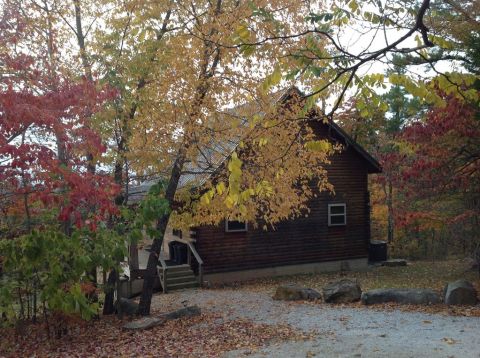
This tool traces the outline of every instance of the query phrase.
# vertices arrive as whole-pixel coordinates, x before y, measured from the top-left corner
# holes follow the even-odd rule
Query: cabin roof
[[[178,188],[193,187],[199,187],[206,183],[211,176],[228,158],[239,144],[241,138],[239,137],[227,141],[211,143],[209,147],[204,149],[195,164],[191,162],[187,163],[184,172],[179,179]],[[379,173],[382,171],[381,166],[377,160],[343,130],[339,125],[333,122],[326,123],[343,142],[347,147],[351,147],[354,150],[366,161],[368,173]],[[158,177],[150,180],[145,181],[138,185],[129,185],[128,203],[133,204],[141,200],[152,186],[158,181]],[[294,96],[305,98],[304,94],[296,87],[292,86],[286,90],[277,92],[272,96],[275,102],[283,103]],[[227,111],[231,113],[235,113],[237,107]],[[317,108],[316,113],[317,117],[321,117]]]
[[[368,173],[372,174],[375,173],[381,173],[382,169],[380,163],[358,143],[349,135],[336,123],[332,121],[324,123],[327,125],[334,131],[337,136],[341,138],[346,146],[350,146],[367,162],[368,166]],[[305,98],[305,94],[295,86],[291,86],[293,87],[288,88],[280,98],[278,102],[282,103],[287,101],[294,96],[298,96],[301,100]],[[318,119],[319,121],[323,121],[323,117],[319,108],[316,108],[313,110],[314,114],[311,119]]]

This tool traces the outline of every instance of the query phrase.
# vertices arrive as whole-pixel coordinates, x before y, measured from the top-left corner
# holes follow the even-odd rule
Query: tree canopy
[[[388,237],[392,239],[396,224],[406,223],[426,213],[420,213],[432,200],[459,195],[474,201],[451,214],[452,222],[466,217],[478,221],[478,175],[479,31],[478,2],[450,0],[334,0],[330,1],[262,0],[171,1],[5,0],[0,20],[0,197],[2,246],[9,284],[27,285],[28,289],[17,297],[3,296],[11,302],[49,286],[32,277],[32,267],[11,257],[16,247],[24,247],[50,236],[69,258],[80,246],[85,258],[80,266],[73,260],[58,292],[78,292],[79,283],[96,280],[96,266],[106,272],[117,269],[124,244],[135,241],[149,220],[156,224],[147,231],[153,242],[139,312],[149,314],[153,281],[167,223],[177,228],[218,223],[226,218],[262,223],[268,229],[284,220],[306,214],[306,202],[316,195],[307,183],[316,178],[318,191],[333,190],[326,168],[332,155],[343,149],[315,137],[306,120],[339,121],[353,137],[381,159],[385,174],[376,179],[378,201],[388,206]],[[147,182],[156,183],[143,203],[143,219],[127,209],[132,187]],[[49,267],[34,267],[46,273]]]

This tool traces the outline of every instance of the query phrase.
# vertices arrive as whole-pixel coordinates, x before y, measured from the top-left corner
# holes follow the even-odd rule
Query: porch
[[[155,290],[165,293],[176,290],[201,286],[203,281],[203,261],[194,246],[194,239],[190,237],[184,239],[172,233],[165,234],[164,241],[157,266],[157,278],[154,287]],[[131,245],[129,248],[129,256],[128,261],[123,264],[124,274],[120,279],[118,290],[118,296],[130,298],[138,295],[142,292],[143,282],[146,271],[151,245],[148,244],[143,246]]]

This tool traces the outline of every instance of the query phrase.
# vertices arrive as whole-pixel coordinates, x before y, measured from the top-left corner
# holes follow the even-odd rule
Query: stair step
[[[167,270],[167,274],[166,281],[167,292],[169,291],[190,288],[199,287],[198,280],[194,273],[189,264],[182,265],[168,266]],[[163,269],[159,265],[158,270],[158,274],[162,282]]]
[[[178,277],[171,277],[167,275],[167,287],[172,284],[190,282],[196,282],[196,277],[193,275],[184,276]]]
[[[193,271],[192,270],[188,271],[173,271],[173,272],[168,270],[167,273],[167,279],[170,278],[178,278],[188,276],[195,276]]]
[[[195,280],[196,281],[191,281],[182,283],[172,284],[167,284],[167,287],[169,291],[181,289],[198,287],[199,286],[197,281]]]
[[[191,271],[191,269],[190,265],[186,264],[183,265],[169,266],[168,267],[168,272],[178,272],[187,271]]]

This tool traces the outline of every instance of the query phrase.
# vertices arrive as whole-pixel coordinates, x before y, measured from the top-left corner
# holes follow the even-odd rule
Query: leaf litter
[[[300,332],[287,325],[258,324],[246,319],[229,319],[220,314],[212,313],[203,313],[199,316],[169,321],[163,325],[149,330],[132,332],[123,330],[121,325],[125,322],[113,317],[103,317],[102,319],[69,327],[69,333],[61,339],[48,339],[46,335],[46,327],[42,325],[30,325],[25,335],[15,340],[14,330],[5,330],[0,346],[0,357],[109,357],[113,356],[124,357],[217,357],[227,351],[240,349],[254,351],[271,342],[280,342],[290,340],[296,341],[310,339],[314,333],[308,333]]]

